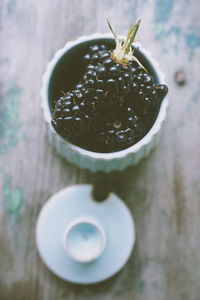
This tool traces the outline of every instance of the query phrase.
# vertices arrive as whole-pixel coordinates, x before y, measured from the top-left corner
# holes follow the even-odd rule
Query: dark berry
[[[110,58],[108,58],[103,61],[104,66],[109,68],[110,67],[113,65],[113,60]]]
[[[91,88],[94,87],[95,83],[96,82],[92,79],[88,79],[85,83],[85,85],[87,88]]]
[[[56,108],[62,108],[62,105],[63,101],[62,101],[64,97],[60,97],[62,98],[58,100],[56,104]],[[70,97],[70,99],[71,99],[71,98]]]
[[[156,88],[157,92],[159,95],[159,96],[164,97],[168,92],[168,87],[166,85],[162,84],[160,86],[159,84]]]
[[[83,87],[83,83],[78,83],[75,87],[75,89],[82,89]]]
[[[101,52],[100,56],[102,60],[104,60],[108,58],[110,58],[110,53],[107,51],[102,53]]]
[[[120,88],[121,86],[123,89],[124,84],[125,86],[125,81],[122,77],[118,77],[117,81]]]
[[[131,90],[134,92],[137,92],[139,89],[139,85],[135,82],[133,82],[131,86]]]
[[[120,143],[125,141],[126,137],[125,133],[122,131],[118,132],[117,131],[116,138],[117,142],[119,142]]]
[[[71,100],[72,99],[64,99],[63,103],[62,104],[63,108],[70,108],[73,104]]]
[[[102,79],[106,77],[106,72],[107,74],[106,68],[102,65],[101,65],[97,67],[96,72],[99,79]]]
[[[129,72],[130,69],[129,66],[123,66],[123,71],[128,72]]]
[[[145,96],[144,91],[143,90],[139,90],[138,95],[137,93],[138,97],[139,100],[143,100]]]
[[[157,92],[156,89],[153,89],[149,94],[150,97],[155,98],[157,96]]]
[[[125,142],[126,142],[127,145],[132,145],[134,142],[134,136],[128,136]]]
[[[90,64],[87,66],[87,70],[94,70],[95,68],[95,66],[91,64]]]
[[[144,87],[144,91],[148,94],[152,91],[154,87],[152,86],[154,85],[145,85]]]
[[[90,45],[90,50],[91,52],[95,52],[99,51],[99,47],[100,49],[99,45],[92,45],[91,47]]]
[[[145,77],[143,74],[143,82],[148,85],[155,83],[154,82],[154,80],[152,76],[150,75],[146,75],[148,73],[144,73],[145,75]]]
[[[88,77],[86,78],[92,78],[93,76],[94,71],[91,69],[90,69],[84,74]]]
[[[84,60],[87,64],[89,62],[91,57],[89,56],[91,55],[87,54],[84,56]]]
[[[106,85],[109,90],[115,89],[116,87],[116,83],[114,79],[109,79],[106,81]]]
[[[76,115],[80,114],[80,109],[79,105],[75,105],[74,107],[73,105],[72,112]]]
[[[121,91],[122,91],[123,94],[126,95],[129,93],[130,89],[129,85],[124,85]]]
[[[104,90],[100,89],[96,89],[96,91],[95,92],[97,97],[103,97],[104,95]]]
[[[56,117],[59,117],[61,115],[62,111],[62,109],[60,108],[56,108],[54,113]]]
[[[80,91],[76,93],[76,96],[79,101],[83,100],[83,95],[81,91]]]
[[[101,46],[100,44],[100,49],[102,50],[106,50],[108,47],[106,45],[102,44]]]
[[[125,82],[129,82],[130,80],[130,73],[126,72],[123,74],[123,77],[125,81]]]
[[[110,75],[114,77],[118,76],[120,73],[120,66],[121,65],[117,64],[115,65],[111,67],[110,66],[109,73]]]
[[[138,74],[140,75],[137,75],[136,80],[139,84],[143,83],[143,78],[142,74]]]
[[[93,53],[95,54],[92,54],[91,58],[91,62],[94,64],[95,64],[99,61],[99,57],[98,53]]]
[[[137,120],[137,117],[133,116],[129,116],[127,120],[128,125],[132,127],[134,126]]]
[[[135,67],[130,66],[130,69],[129,69],[132,75],[135,75],[137,72],[137,68]]]
[[[139,89],[144,90],[145,84],[143,83],[141,83],[139,87]]]
[[[96,83],[96,88],[101,88],[99,89],[103,88],[101,89],[105,88],[105,82],[102,80],[97,80]]]

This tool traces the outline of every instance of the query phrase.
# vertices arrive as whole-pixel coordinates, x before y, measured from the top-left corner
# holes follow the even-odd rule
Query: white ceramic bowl
[[[166,112],[168,104],[168,99],[166,96],[162,102],[156,119],[150,131],[138,142],[134,145],[124,150],[112,153],[99,153],[86,150],[71,143],[62,138],[54,129],[51,124],[51,120],[50,97],[49,92],[52,82],[52,77],[56,68],[64,57],[70,52],[74,50],[71,48],[77,49],[86,43],[95,43],[95,41],[104,40],[112,41],[112,36],[109,34],[95,34],[82,37],[72,42],[68,42],[62,49],[58,50],[53,58],[48,65],[45,73],[42,78],[42,84],[41,93],[43,114],[46,124],[48,138],[59,154],[70,162],[80,167],[94,172],[98,171],[109,172],[116,170],[124,170],[127,166],[135,165],[143,158],[147,156],[151,150],[156,144],[164,121],[166,117]],[[165,83],[164,75],[160,69],[157,62],[148,51],[142,48],[139,43],[134,43],[134,47],[145,61],[148,66],[157,78],[157,81],[161,84]],[[69,76],[72,71],[69,67]]]

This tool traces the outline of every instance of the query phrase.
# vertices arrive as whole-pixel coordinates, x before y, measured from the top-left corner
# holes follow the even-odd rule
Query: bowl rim
[[[42,100],[41,105],[43,111],[43,115],[46,122],[52,133],[56,136],[60,143],[64,144],[74,152],[78,152],[80,155],[97,159],[102,159],[106,160],[115,159],[121,159],[125,157],[131,153],[136,153],[142,148],[149,144],[152,139],[160,130],[162,124],[166,117],[166,113],[168,105],[168,98],[166,95],[163,99],[156,119],[153,125],[146,135],[140,140],[135,144],[125,149],[119,151],[107,153],[97,152],[90,151],[73,144],[65,139],[57,133],[51,124],[51,110],[49,104],[48,93],[50,81],[54,69],[59,61],[65,53],[73,47],[79,44],[87,41],[91,41],[97,39],[113,39],[112,34],[98,33],[87,35],[88,36],[82,36],[77,39],[73,41],[67,42],[64,47],[58,50],[55,54],[53,58],[48,64],[45,72],[42,78],[42,84],[40,94]],[[158,62],[153,58],[150,52],[142,47],[140,43],[134,41],[134,47],[139,50],[149,63],[154,70],[160,84],[165,84],[165,77],[163,73],[160,69]]]

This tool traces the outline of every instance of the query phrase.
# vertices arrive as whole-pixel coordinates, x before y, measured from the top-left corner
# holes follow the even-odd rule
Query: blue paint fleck
[[[16,0],[10,0],[7,5],[7,11],[8,15],[9,15],[13,14],[16,4]]]
[[[199,101],[199,92],[197,94],[196,93],[192,99],[192,102],[195,103]]]
[[[154,16],[155,22],[160,23],[164,23],[168,22],[171,16],[173,8],[173,0],[156,0],[155,7]]]
[[[0,65],[4,65],[9,66],[10,64],[10,59],[7,57],[2,57],[4,58],[0,58]]]
[[[143,293],[144,293],[145,289],[145,282],[146,281],[142,280],[140,281],[139,282],[137,288],[138,292]]]
[[[22,134],[23,134],[21,130],[22,126],[21,122],[19,118],[19,107],[21,91],[20,87],[15,83],[11,83],[10,87],[8,89],[4,95],[1,95],[0,100],[0,105],[1,103],[0,110],[0,154],[2,154],[18,143],[21,138]]]
[[[182,29],[178,26],[173,26],[166,32],[166,36],[175,35],[176,39],[175,38],[174,50],[176,51],[178,47],[182,33]]]
[[[173,48],[176,52],[181,41],[185,42],[187,48],[188,58],[190,60],[192,59],[195,49],[200,47],[200,29],[189,26],[183,29],[182,24],[178,24],[173,22],[172,14],[173,12],[173,6],[174,0],[156,0],[155,3],[154,13],[155,31],[155,38],[158,40],[162,39],[167,41],[163,46],[164,51],[168,51],[169,47],[169,37],[174,36],[173,43],[174,44],[170,43],[170,49]],[[171,24],[170,20],[175,24]]]
[[[13,188],[11,184],[12,182],[11,178],[6,178],[3,185],[3,192],[4,204],[6,211],[10,214],[18,213],[23,203],[23,191],[21,188],[17,187]]]
[[[193,48],[200,47],[200,34],[199,36],[193,33],[189,33],[185,35],[187,45],[191,48]]]
[[[185,33],[184,35],[187,47],[188,47],[190,51],[189,52],[189,58],[191,59],[193,57],[194,51],[196,48],[200,47],[200,34],[197,34],[193,32],[189,32],[191,33]]]
[[[177,50],[182,34],[182,29],[178,26],[172,26],[168,28],[164,25],[166,24],[157,24],[155,28],[155,35],[156,39],[160,39],[170,37],[172,35],[176,36],[175,37],[175,43],[173,47],[175,51],[176,50]]]
[[[154,11],[155,30],[155,38],[157,39],[161,39],[169,35],[168,23],[171,17],[173,9],[173,0],[156,0]]]
[[[198,101],[199,101],[199,91],[197,88],[197,91],[193,94],[191,98],[188,99],[190,100],[188,100],[186,109],[187,111],[188,112],[193,109],[194,105],[196,106]],[[185,126],[185,123],[184,124]]]

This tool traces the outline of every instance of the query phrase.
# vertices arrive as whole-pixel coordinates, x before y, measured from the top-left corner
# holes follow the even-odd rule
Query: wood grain
[[[42,1],[2,0],[0,4],[0,68],[1,72],[0,87],[0,183],[1,193],[0,228],[0,300],[33,300],[92,299],[179,300],[198,300],[200,293],[200,237],[199,233],[200,223],[200,165],[199,160],[200,138],[199,132],[200,124],[199,78],[200,38],[199,2],[163,0],[118,0],[100,1],[94,0]],[[99,173],[95,175],[70,165],[58,156],[47,142],[40,106],[39,92],[41,84],[41,77],[45,70],[47,62],[51,59],[57,49],[63,46],[65,42],[86,34],[108,31],[104,17],[108,17],[118,32],[123,33],[127,30],[129,24],[138,17],[142,17],[142,24],[138,38],[144,46],[150,50],[160,63],[166,76],[170,91],[169,96],[171,101],[165,130],[158,146],[147,159],[143,160],[139,165],[124,172],[109,174],[113,189],[127,204],[135,218],[137,238],[136,246],[128,263],[120,273],[105,282],[91,286],[79,286],[62,281],[47,270],[38,256],[35,245],[34,233],[38,212],[49,197],[61,188],[77,183],[94,183],[103,179]],[[185,71],[186,83],[182,88],[175,83],[174,74],[180,70]]]

